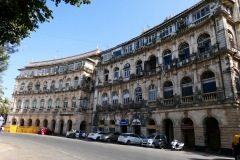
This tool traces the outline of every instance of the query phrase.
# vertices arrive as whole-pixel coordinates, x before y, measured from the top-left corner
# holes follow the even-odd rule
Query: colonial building
[[[93,130],[129,132],[134,132],[139,135],[147,135],[154,132],[158,132],[165,133],[169,142],[175,138],[184,142],[186,146],[193,147],[197,150],[209,150],[225,152],[230,151],[231,147],[231,140],[233,135],[239,132],[239,97],[240,85],[239,81],[240,55],[239,45],[240,37],[240,33],[239,0],[202,0],[195,5],[185,10],[179,14],[166,20],[162,23],[144,32],[139,36],[105,51],[101,52],[101,60],[96,67],[96,85],[93,100]]]
[[[93,99],[93,92],[95,72],[95,66],[97,63],[97,58],[100,51],[99,49],[93,51],[65,58],[39,62],[32,62],[20,70],[20,75],[16,78],[16,82],[13,95],[11,112],[8,116],[7,124],[16,124],[19,126],[26,126],[47,127],[53,130],[55,133],[62,134],[72,129],[80,129],[84,131],[91,130],[92,109],[93,105],[91,99]]]

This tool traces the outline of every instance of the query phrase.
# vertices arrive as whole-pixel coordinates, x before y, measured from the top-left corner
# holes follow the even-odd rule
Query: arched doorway
[[[184,118],[182,121],[181,125],[181,129],[184,142],[185,146],[189,147],[193,147],[195,146],[195,142],[194,127],[193,121],[189,118]]]
[[[60,120],[59,126],[60,124],[59,130],[59,134],[62,135],[63,133],[64,121],[62,120]]]
[[[24,126],[24,119],[20,119],[20,126]]]
[[[51,125],[51,130],[54,132],[55,131],[56,121],[54,120],[52,120]]]
[[[171,120],[169,119],[165,119],[163,122],[163,130],[167,138],[168,143],[169,143],[174,139],[173,128],[173,124]]]
[[[221,145],[220,132],[219,125],[218,121],[214,118],[213,117],[209,117],[204,120],[204,125],[205,135],[204,133],[205,137],[204,136],[205,140],[205,144],[207,148],[211,151],[219,151]]]
[[[86,121],[82,121],[80,125],[80,130],[86,133]]]
[[[109,132],[115,132],[115,121],[114,120],[110,120],[109,125]]]
[[[147,131],[149,135],[153,133],[156,133],[156,125],[154,120],[153,119],[149,119],[148,121],[148,125],[146,127]]]
[[[28,119],[28,126],[32,126],[32,119]]]
[[[100,120],[98,124],[98,130],[100,131],[104,131],[104,120]]]
[[[133,129],[133,133],[137,134],[137,135],[141,136],[141,121],[138,119],[133,119],[132,124]]]
[[[13,118],[12,121],[12,125],[16,125],[17,123],[17,122],[16,118]]]
[[[72,120],[68,120],[67,123],[67,131],[71,131],[72,129]]]
[[[43,123],[43,127],[47,127],[48,125],[48,120],[46,119],[44,119]]]
[[[38,127],[40,126],[40,120],[38,118],[35,122],[35,126]]]

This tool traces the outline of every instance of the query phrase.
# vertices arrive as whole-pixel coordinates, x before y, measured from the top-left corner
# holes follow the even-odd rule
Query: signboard
[[[141,125],[141,123],[139,119],[133,119],[132,124],[133,125]]]
[[[124,119],[122,119],[119,123],[119,125],[128,125],[128,121]]]
[[[182,122],[181,127],[181,129],[194,129],[193,123],[190,123],[186,124]]]

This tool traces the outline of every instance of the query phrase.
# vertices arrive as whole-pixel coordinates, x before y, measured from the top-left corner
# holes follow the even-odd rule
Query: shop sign
[[[181,129],[194,129],[193,123],[190,123],[186,124],[182,122],[181,127]]]
[[[119,125],[128,125],[128,121],[124,119],[122,119],[119,123]]]
[[[132,125],[141,125],[141,123],[139,119],[135,119],[132,121]]]

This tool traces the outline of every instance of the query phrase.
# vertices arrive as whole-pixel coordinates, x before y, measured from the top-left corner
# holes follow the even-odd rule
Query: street
[[[84,140],[72,139],[67,138],[63,137],[51,136],[46,136],[31,134],[7,133],[2,133],[0,136],[0,160],[6,159],[11,160],[38,160],[42,159],[51,160],[73,160],[77,159],[82,160],[112,160],[110,159],[119,160],[154,160],[158,159],[165,160],[172,160],[176,159],[181,160],[233,160],[233,158],[219,155],[215,155],[206,153],[199,152],[181,151],[172,151],[168,149],[156,149],[143,147],[139,146],[130,145],[123,145],[112,143],[107,143]]]

